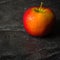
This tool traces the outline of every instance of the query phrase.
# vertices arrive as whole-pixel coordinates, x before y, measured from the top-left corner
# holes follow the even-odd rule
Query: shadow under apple
[[[57,20],[57,18],[53,29],[52,32],[42,38],[51,38],[60,37],[60,19]]]

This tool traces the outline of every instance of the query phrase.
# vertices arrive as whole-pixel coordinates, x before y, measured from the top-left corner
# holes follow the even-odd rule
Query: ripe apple
[[[36,6],[28,8],[25,12],[23,16],[23,24],[25,29],[27,33],[33,36],[44,36],[48,34],[52,29],[54,24],[55,19],[55,15],[53,11],[54,10],[49,9],[51,8],[43,7],[42,5],[42,1],[40,7]]]

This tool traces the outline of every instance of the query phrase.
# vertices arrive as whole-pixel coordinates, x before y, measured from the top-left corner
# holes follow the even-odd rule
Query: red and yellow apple
[[[48,34],[52,29],[54,24],[55,19],[55,15],[53,11],[54,10],[50,10],[52,9],[46,7],[42,7],[42,2],[40,7],[37,6],[28,8],[24,13],[23,18],[23,24],[25,29],[27,33],[33,36],[44,36]]]

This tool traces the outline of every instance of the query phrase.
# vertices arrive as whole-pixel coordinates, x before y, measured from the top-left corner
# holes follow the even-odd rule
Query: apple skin
[[[27,33],[32,36],[45,36],[52,31],[53,27],[55,23],[55,17],[56,17],[53,11],[54,10],[49,9],[51,8],[40,7],[42,8],[36,6],[35,7],[31,7],[27,9],[24,13],[23,18],[23,22],[24,28]],[[41,9],[39,11],[38,7],[39,8]],[[36,8],[37,10],[38,11],[35,10]]]

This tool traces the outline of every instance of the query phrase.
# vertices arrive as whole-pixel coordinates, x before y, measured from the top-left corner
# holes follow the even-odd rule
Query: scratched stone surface
[[[0,60],[60,60],[60,0],[0,0]],[[55,12],[56,16],[56,22],[53,32],[47,36],[43,37],[33,37],[27,34],[24,29],[23,26],[23,14],[26,9],[31,6],[39,6],[41,1],[45,2],[44,3],[44,6],[49,7]]]

